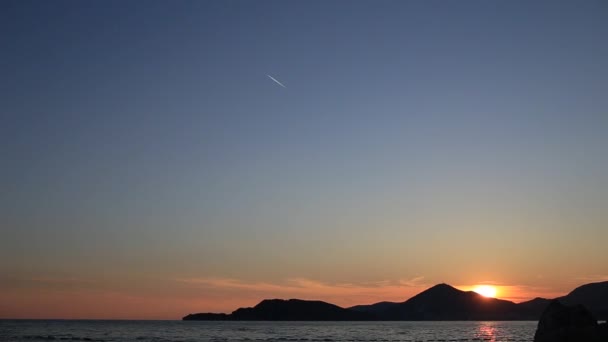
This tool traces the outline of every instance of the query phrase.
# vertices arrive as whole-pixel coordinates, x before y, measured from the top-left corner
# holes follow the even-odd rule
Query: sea
[[[0,320],[0,342],[60,341],[139,342],[145,341],[162,342],[244,342],[276,342],[297,341],[304,342],[371,341],[375,342],[456,341],[532,341],[538,323],[531,321],[480,321],[398,322],[250,322],[174,321],[123,321],[101,320]]]

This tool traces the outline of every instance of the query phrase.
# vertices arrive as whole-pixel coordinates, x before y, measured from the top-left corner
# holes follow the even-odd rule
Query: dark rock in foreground
[[[563,297],[557,298],[562,304],[571,305],[581,304],[591,312],[594,316],[600,320],[608,320],[608,281],[586,284],[578,287],[572,291],[567,295]]]
[[[562,304],[558,301],[554,299],[545,310],[540,318],[533,342],[604,342],[608,341],[608,330],[606,324],[599,325],[596,318],[583,305],[567,306]]]

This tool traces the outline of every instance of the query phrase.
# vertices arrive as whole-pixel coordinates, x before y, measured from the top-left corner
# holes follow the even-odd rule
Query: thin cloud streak
[[[196,287],[221,290],[223,292],[236,292],[242,294],[246,292],[258,296],[260,300],[273,297],[311,299],[325,300],[343,306],[347,306],[370,303],[387,300],[392,301],[403,301],[428,287],[428,285],[421,282],[423,276],[408,280],[371,282],[367,283],[329,283],[303,278],[293,278],[280,282],[273,283],[267,282],[248,282],[241,280],[229,278],[184,278],[176,279],[176,282]]]
[[[576,277],[578,278],[575,278],[581,282],[589,283],[587,282],[599,282],[608,281],[608,275],[590,275],[592,276]]]
[[[226,293],[233,293],[237,296],[246,294],[260,299],[275,298],[293,298],[325,300],[344,307],[360,304],[366,304],[384,301],[402,302],[434,285],[425,281],[423,276],[410,279],[403,279],[395,281],[388,280],[366,283],[329,283],[303,278],[293,278],[280,282],[249,282],[242,280],[230,278],[185,278],[175,279],[175,281],[184,285],[193,287],[220,291]],[[547,288],[521,285],[509,285],[492,282],[484,282],[491,283],[498,288],[498,298],[519,302],[525,301],[538,296],[545,296],[551,298],[564,294]],[[456,285],[455,287],[464,291],[470,291],[474,289],[475,285]]]
[[[284,88],[288,88],[284,85],[279,81],[270,75],[267,74],[268,77],[272,80],[279,85]]]

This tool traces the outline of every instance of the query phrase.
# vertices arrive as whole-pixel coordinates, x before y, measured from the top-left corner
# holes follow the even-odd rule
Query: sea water
[[[253,342],[265,341],[272,342],[298,341],[302,342],[367,341],[382,342],[413,341],[494,341],[532,341],[537,323],[530,321],[516,321],[484,322],[480,321],[430,322],[224,322],[198,321],[114,321],[92,320],[0,320],[0,342],[45,341],[104,341],[127,342],[136,341],[173,342],[193,342],[197,341],[212,342],[244,341]]]

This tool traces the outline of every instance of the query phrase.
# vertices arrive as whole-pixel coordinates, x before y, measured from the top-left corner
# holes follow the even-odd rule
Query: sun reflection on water
[[[480,322],[480,324],[476,333],[476,337],[480,338],[486,341],[496,342],[496,332],[497,332],[493,322]]]

